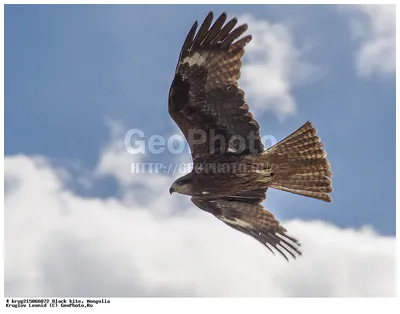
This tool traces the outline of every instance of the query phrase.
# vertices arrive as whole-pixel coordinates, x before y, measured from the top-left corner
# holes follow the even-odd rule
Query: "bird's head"
[[[180,194],[189,195],[193,195],[193,184],[192,186],[193,180],[193,173],[190,173],[186,175],[177,179],[172,185],[169,190],[170,194],[174,193],[175,192]]]

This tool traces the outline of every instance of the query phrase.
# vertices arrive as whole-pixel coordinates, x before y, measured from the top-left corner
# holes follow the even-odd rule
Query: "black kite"
[[[266,197],[266,192],[269,187],[330,202],[331,198],[328,193],[332,192],[330,166],[320,140],[316,135],[316,130],[309,121],[280,142],[266,150],[260,138],[259,126],[250,112],[245,100],[243,91],[238,86],[242,58],[245,46],[252,39],[251,35],[238,39],[247,29],[247,25],[236,26],[237,22],[235,18],[226,23],[227,15],[223,12],[212,26],[213,14],[209,13],[196,34],[197,21],[192,26],[182,47],[169,95],[169,113],[184,134],[190,146],[194,166],[192,172],[176,180],[171,187],[170,193],[175,192],[191,196],[192,202],[200,208],[212,214],[228,225],[255,238],[271,250],[275,249],[287,259],[286,254],[296,257],[300,252],[300,244],[296,239],[288,235],[273,214],[264,209],[261,203]]]

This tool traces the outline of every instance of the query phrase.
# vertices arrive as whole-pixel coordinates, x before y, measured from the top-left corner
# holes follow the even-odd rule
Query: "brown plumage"
[[[302,127],[269,149],[265,150],[260,137],[259,125],[250,112],[245,100],[244,93],[238,86],[238,82],[245,46],[251,39],[250,34],[238,39],[247,29],[247,25],[236,26],[238,20],[232,19],[226,23],[227,16],[223,12],[212,25],[213,14],[209,13],[197,32],[197,21],[192,26],[182,47],[169,95],[169,112],[187,139],[192,153],[194,168],[192,172],[174,182],[169,191],[192,196],[191,200],[198,207],[212,214],[228,225],[253,237],[267,246],[271,251],[276,250],[284,256],[300,254],[298,241],[289,235],[272,214],[264,209],[261,204],[266,197],[266,192],[269,187],[330,202],[331,182],[330,165],[315,129],[310,122],[305,123]]]

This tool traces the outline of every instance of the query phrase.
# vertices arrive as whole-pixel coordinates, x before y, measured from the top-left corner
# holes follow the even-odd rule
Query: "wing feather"
[[[248,28],[249,27],[245,24],[244,24],[232,31],[221,43],[221,47],[222,49],[226,49],[230,47],[234,40],[235,40],[243,34]]]
[[[212,45],[215,45],[221,42],[231,31],[236,25],[238,21],[237,20],[236,18],[233,18],[221,29],[220,30],[216,36],[211,42]]]
[[[213,18],[213,14],[214,13],[210,12],[205,19],[200,28],[195,38],[191,47],[191,49],[195,49],[193,50],[200,48],[203,41],[208,34]]]
[[[210,29],[208,33],[200,44],[204,46],[209,48],[214,39],[216,38],[221,30],[221,29],[227,18],[227,14],[226,13],[222,13],[214,23]]]
[[[189,33],[188,33],[180,52],[179,60],[180,60],[186,57],[191,45],[193,41],[194,35],[195,35],[198,24],[198,23],[199,22],[195,21],[190,30]],[[179,66],[179,62],[176,69],[177,72]]]
[[[265,190],[256,190],[243,193],[234,197],[230,197],[214,199],[199,197],[192,197],[192,202],[200,208],[212,214],[229,226],[254,238],[266,246],[272,253],[275,250],[283,256],[287,260],[289,255],[295,258],[301,254],[300,247],[300,243],[293,237],[287,234],[287,230],[282,226],[272,213],[264,209],[260,203],[265,199]],[[251,201],[252,197],[254,201]]]
[[[194,23],[187,36],[182,47],[176,71],[175,77],[171,86],[169,100],[169,112],[187,139],[192,152],[193,160],[212,154],[240,153],[259,153],[263,151],[264,147],[261,141],[258,123],[253,118],[245,101],[244,93],[238,86],[238,80],[240,76],[241,60],[244,53],[244,47],[251,39],[250,35],[238,39],[247,29],[247,24],[236,27],[237,19],[232,19],[224,25],[227,18],[226,13],[222,13],[212,25],[213,15],[210,11],[196,34],[197,22]],[[203,134],[203,140],[200,144],[194,140],[191,134]],[[224,140],[217,143],[212,142],[213,137],[219,138],[220,135]]]

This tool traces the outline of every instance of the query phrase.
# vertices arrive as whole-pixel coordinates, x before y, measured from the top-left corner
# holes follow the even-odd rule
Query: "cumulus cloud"
[[[358,49],[356,53],[356,64],[358,72],[361,76],[369,76],[373,74],[388,75],[394,74],[396,70],[396,9],[395,5],[348,5],[339,7],[341,10],[351,14],[351,27],[353,38],[358,44]]]
[[[189,205],[189,200],[187,199],[169,197],[169,187],[175,179],[183,174],[178,171],[171,176],[162,173],[149,173],[149,170],[141,171],[140,167],[132,168],[132,164],[136,165],[140,165],[146,162],[144,154],[131,154],[127,152],[124,140],[126,129],[114,121],[107,121],[111,134],[110,142],[103,149],[94,172],[94,178],[112,177],[115,178],[119,186],[120,193],[119,197],[127,204],[133,207],[145,205],[154,208],[158,215],[169,215],[175,212],[185,204]],[[190,165],[191,159],[188,161],[189,154],[181,154],[179,162],[183,165]]]
[[[319,72],[316,66],[306,60],[306,54],[304,49],[295,46],[289,27],[283,24],[275,23],[271,23],[266,20],[257,19],[248,14],[237,17],[240,22],[249,24],[249,33],[253,34],[253,39],[246,47],[240,83],[246,94],[246,98],[249,102],[253,111],[260,112],[267,110],[272,110],[279,118],[283,118],[296,112],[295,100],[293,94],[293,87],[297,84],[306,82]]]
[[[187,203],[180,203],[184,196],[170,196],[167,192],[172,179],[162,175],[145,175],[140,179],[126,179],[118,168],[126,151],[120,151],[114,142],[104,150],[97,169],[98,175],[112,175],[120,184],[122,191],[121,197],[100,198],[92,197],[82,197],[69,190],[64,183],[65,170],[55,168],[45,158],[19,155],[5,157],[5,296],[12,296],[256,296],[393,296],[395,272],[395,238],[378,235],[370,229],[342,229],[324,222],[295,220],[284,223],[285,227],[302,242],[304,256],[288,263],[279,256],[274,256],[264,247],[255,240],[228,227],[210,215]],[[139,194],[132,184],[140,182],[149,192]],[[165,211],[161,208],[174,208],[175,212]]]

